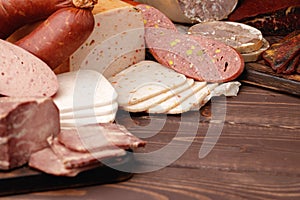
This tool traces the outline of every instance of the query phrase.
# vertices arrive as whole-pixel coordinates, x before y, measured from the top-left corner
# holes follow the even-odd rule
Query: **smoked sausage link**
[[[54,12],[59,9],[73,6],[72,0],[0,0],[0,38],[5,39],[15,31],[19,28],[26,24],[32,23],[37,21],[46,19],[48,17]]]
[[[69,7],[67,8],[63,8],[53,13],[52,15],[29,34],[18,41],[15,44],[30,52],[48,64],[51,69],[54,69],[62,63],[78,49],[84,42],[92,32],[94,27],[94,17],[90,9],[80,9],[73,7]]]
[[[93,8],[94,5],[97,4],[97,0],[0,0],[0,39],[5,39],[11,35],[15,31],[25,25],[33,23],[38,21],[47,19],[51,14],[58,10],[62,8],[70,7],[85,8]]]

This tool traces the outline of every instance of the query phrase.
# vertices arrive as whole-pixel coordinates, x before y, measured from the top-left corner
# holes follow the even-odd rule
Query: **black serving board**
[[[34,192],[39,192],[44,191],[71,188],[94,185],[119,182],[127,180],[133,176],[133,173],[119,171],[104,165],[87,171],[82,172],[74,177],[68,177],[56,176],[43,173],[26,166],[16,169],[9,171],[0,171],[0,196],[4,196],[11,195]],[[121,167],[131,167],[133,163],[133,159],[132,154],[128,154],[125,156],[116,158],[115,161],[114,166]]]

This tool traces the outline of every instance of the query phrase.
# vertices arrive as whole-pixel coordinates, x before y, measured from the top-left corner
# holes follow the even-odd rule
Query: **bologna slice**
[[[186,77],[183,75],[178,73],[173,70],[166,67],[156,62],[152,61],[142,61],[124,70],[113,77],[109,80],[118,93],[118,105],[123,106],[132,105],[137,103],[168,91],[173,88],[183,85],[186,81]]]
[[[242,72],[244,68],[244,61],[240,54],[234,49],[223,43],[200,36],[193,36],[180,33],[171,30],[154,28],[146,28],[145,38],[147,47],[155,59],[164,66],[167,66],[174,70],[198,81],[217,82],[225,82],[230,81],[238,77]]]
[[[18,97],[23,96],[48,97],[52,96],[57,92],[58,88],[58,84],[57,77],[47,64],[42,61],[35,56],[23,49],[4,40],[0,40],[0,50],[1,48],[0,57],[0,94],[6,96],[14,96]]]

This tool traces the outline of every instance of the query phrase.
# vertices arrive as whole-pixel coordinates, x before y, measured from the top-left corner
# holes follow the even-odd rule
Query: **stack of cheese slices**
[[[209,101],[213,94],[220,95],[233,96],[237,95],[240,84],[239,82],[229,82],[220,84],[216,83],[211,83],[196,81],[192,79],[188,78],[181,74],[154,61],[142,61],[134,65],[133,65],[108,79],[109,80],[118,93],[118,103],[121,109],[131,112],[163,113],[166,114],[178,114],[192,110],[200,109],[205,103]]]
[[[254,62],[258,59],[262,52],[269,48],[269,44],[267,40],[263,36],[260,30],[248,25],[242,23],[225,21],[213,21],[209,22],[199,23],[192,26],[188,29],[188,34],[196,35],[200,35],[206,37],[220,41],[232,47],[238,51],[243,57],[245,62]]]
[[[60,119],[61,127],[65,128],[84,125],[90,124],[103,123],[109,123],[114,121],[118,107],[117,98],[117,94],[115,90],[105,77],[101,74],[93,70],[79,70],[77,71],[64,73],[58,75],[59,89],[57,93],[53,98],[54,101],[58,108],[60,112]]]

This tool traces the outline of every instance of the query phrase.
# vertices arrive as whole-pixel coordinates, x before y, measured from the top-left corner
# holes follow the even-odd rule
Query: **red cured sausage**
[[[33,31],[29,34],[18,41],[15,44],[30,52],[35,55],[41,59],[46,63],[53,69],[54,69],[62,63],[74,52],[79,48],[82,43],[86,40],[93,30],[94,26],[94,17],[90,9],[80,9],[72,7],[68,8],[64,8],[59,10],[54,13],[46,20]]]
[[[49,17],[53,13],[58,10],[62,8],[69,7],[74,7],[83,8],[92,7],[98,0],[88,0],[84,1],[80,0],[0,0],[0,39],[5,39],[15,31],[24,25],[38,21],[43,20]]]
[[[163,65],[170,67],[176,71],[196,80],[212,82],[223,82],[230,81],[238,77],[242,72],[244,68],[244,61],[240,54],[230,47],[220,42],[202,37],[203,36],[193,36],[179,33],[171,30],[154,28],[147,28],[145,35],[146,44],[154,58]]]

